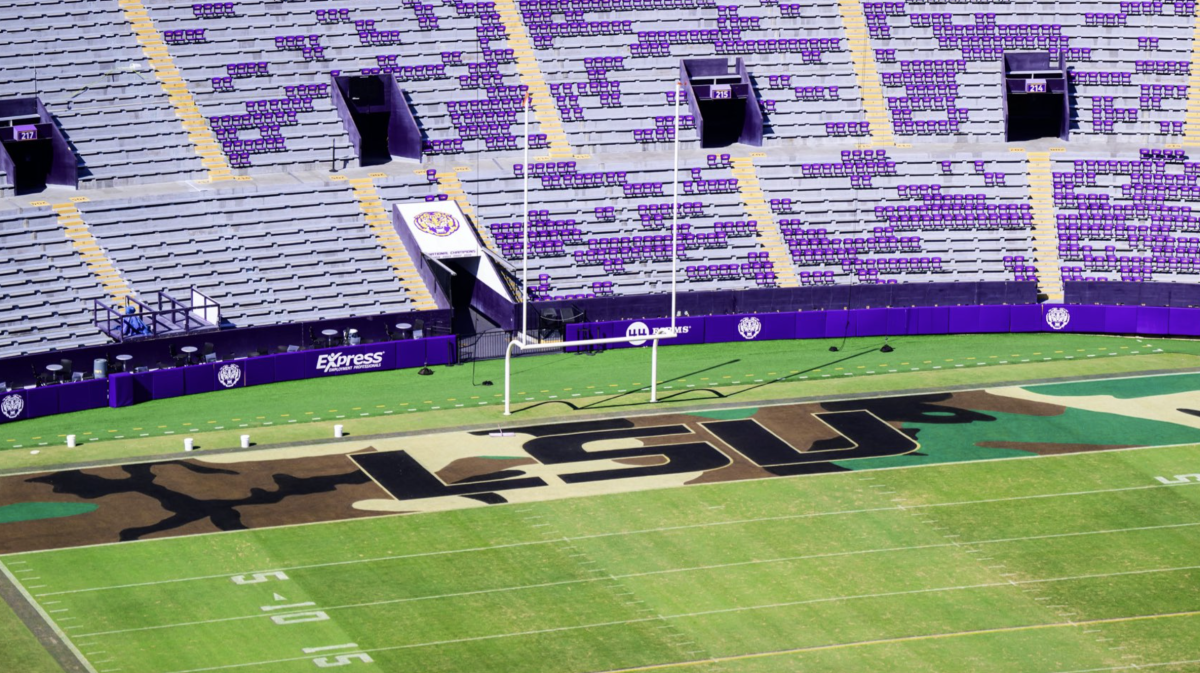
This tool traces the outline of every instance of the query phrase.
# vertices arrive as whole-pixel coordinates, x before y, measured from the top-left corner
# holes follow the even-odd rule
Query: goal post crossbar
[[[657,358],[658,342],[663,339],[669,339],[678,336],[673,330],[647,335],[640,335],[533,344],[527,344],[517,339],[511,340],[506,348],[504,378],[505,382],[504,401],[504,415],[511,415],[510,405],[511,397],[511,360],[514,347],[523,351],[546,350],[560,348],[623,343],[652,341],[651,352],[650,402],[657,402],[656,388],[657,384]]]

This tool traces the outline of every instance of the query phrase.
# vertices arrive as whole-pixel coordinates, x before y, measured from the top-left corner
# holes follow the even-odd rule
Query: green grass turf
[[[6,603],[0,599],[0,660],[4,670],[25,673],[57,673],[62,670],[58,665]]]
[[[1200,367],[1200,342],[1065,334],[912,336],[893,339],[897,352],[878,353],[879,339],[850,339],[840,353],[829,353],[828,346],[841,340],[786,341],[665,347],[660,355],[660,405],[648,403],[649,354],[646,349],[615,350],[593,356],[560,353],[514,359],[514,421],[602,412],[641,411],[711,402],[745,402],[803,396],[824,395],[1097,374]],[[343,423],[350,434],[363,435],[502,421],[503,361],[491,361],[472,366],[439,367],[435,376],[421,377],[409,370],[298,381],[157,401],[119,409],[99,409],[0,425],[0,469],[179,452],[184,435],[194,437],[200,449],[237,447],[240,434],[249,433],[257,445],[332,437],[332,424]],[[85,450],[65,449],[65,435],[75,433]],[[479,385],[491,379],[495,386]]]
[[[4,565],[37,573],[27,588],[43,606],[52,606],[77,647],[121,671],[312,671],[314,656],[365,652],[374,662],[352,661],[352,671],[575,673],[632,669],[751,673],[806,671],[1074,671],[1195,659],[1200,651],[1200,484],[1165,486],[1154,477],[1196,473],[1200,448],[1195,445],[742,482],[131,543],[5,556]],[[239,586],[231,576],[279,570],[287,576]],[[303,649],[338,646],[343,650],[306,654]]]

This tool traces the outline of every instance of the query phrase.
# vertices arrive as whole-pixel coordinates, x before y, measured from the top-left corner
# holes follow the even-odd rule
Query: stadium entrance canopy
[[[393,224],[423,280],[433,293],[439,308],[470,308],[499,324],[511,322],[514,299],[501,274],[513,272],[507,263],[483,246],[472,224],[454,201],[421,201],[394,205]]]

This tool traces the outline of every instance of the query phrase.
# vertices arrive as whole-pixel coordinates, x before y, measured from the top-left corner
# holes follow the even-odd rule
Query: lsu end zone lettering
[[[837,461],[905,455],[920,448],[914,438],[865,409],[812,412],[811,416],[824,430],[801,449],[756,418],[721,420],[674,416],[681,422],[640,426],[628,418],[530,426],[511,429],[520,440],[524,463],[448,483],[407,451],[361,453],[350,456],[373,480],[400,501],[461,495],[488,504],[509,503],[506,492],[550,487],[552,480],[557,487],[632,479],[703,474],[736,465],[757,470],[759,477],[786,476],[846,471]],[[494,452],[487,439],[488,430],[469,433],[480,438],[479,458]],[[588,446],[615,443],[635,444],[626,448],[592,449]]]

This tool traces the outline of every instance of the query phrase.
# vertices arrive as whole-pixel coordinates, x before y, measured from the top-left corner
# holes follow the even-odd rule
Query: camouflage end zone
[[[899,396],[535,425],[507,429],[505,437],[485,432],[456,432],[235,453],[188,459],[0,477],[0,553],[6,553],[403,513],[412,513],[687,485],[925,464],[1200,442],[1200,375],[1193,374]]]

